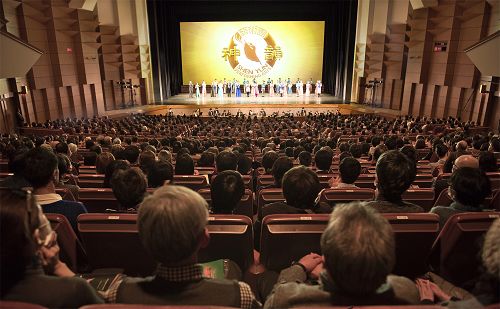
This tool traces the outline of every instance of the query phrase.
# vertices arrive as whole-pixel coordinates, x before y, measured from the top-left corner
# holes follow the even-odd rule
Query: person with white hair
[[[197,263],[198,251],[208,245],[210,237],[207,230],[208,218],[207,202],[197,193],[185,187],[173,185],[160,187],[151,195],[145,198],[139,208],[138,223],[139,236],[145,249],[159,264],[154,276],[145,278],[131,278],[125,277],[115,282],[106,293],[105,297],[108,302],[117,303],[168,305],[205,305],[247,308],[257,308],[261,306],[246,283],[223,279],[208,279],[203,277],[203,267]]]

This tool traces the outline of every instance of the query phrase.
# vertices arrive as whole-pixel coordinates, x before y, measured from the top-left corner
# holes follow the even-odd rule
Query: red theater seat
[[[7,301],[1,300],[0,303],[0,308],[3,309],[46,309],[48,308],[40,305],[24,302],[11,301]]]
[[[328,203],[332,206],[338,202],[342,203],[346,203],[359,200],[364,201],[373,200],[375,196],[375,192],[373,189],[363,188],[355,188],[351,189],[327,189],[322,191],[320,197],[320,201]]]
[[[273,188],[269,189],[263,189],[257,192],[257,210],[260,217],[261,215],[261,209],[267,204],[273,203],[274,202],[285,201],[285,199],[283,195],[283,192],[281,188]]]
[[[104,174],[80,174],[78,177],[78,186],[82,188],[102,188],[103,186],[104,178]]]
[[[483,237],[495,219],[499,218],[500,213],[496,212],[482,212],[480,213],[460,213],[450,217],[433,245],[430,260],[431,265],[434,271],[455,285],[460,286],[467,282],[476,278],[479,274],[478,266],[481,265],[480,254],[482,247]]]
[[[427,213],[432,207],[434,203],[434,190],[431,188],[423,188],[415,189],[411,188],[402,194],[402,198],[404,201],[418,205],[424,208]]]
[[[284,215],[270,215],[265,217],[262,223],[262,228],[260,244],[260,262],[269,270],[279,271],[291,265],[292,261],[297,261],[304,256],[312,252],[321,254],[320,243],[321,236],[328,223],[329,215],[325,214],[309,214],[305,215],[288,214]]]
[[[233,214],[237,215],[241,215],[249,217],[251,219],[253,216],[253,194],[249,189],[245,189],[245,192],[237,207],[235,209],[233,213]],[[210,188],[204,188],[206,189],[201,189],[197,192],[209,203],[210,206],[211,202],[211,193]]]
[[[82,309],[230,309],[234,309],[234,307],[210,306],[192,306],[188,305],[182,306],[181,305],[177,306],[150,305],[132,304],[100,304],[98,305],[87,305],[79,308]],[[37,309],[36,307],[32,309]]]
[[[118,209],[119,204],[110,188],[83,188],[79,190],[79,201],[83,203],[86,207],[89,212],[105,212],[106,209]]]
[[[174,178],[174,184],[184,186],[190,188],[195,191],[197,191],[208,186],[208,180],[206,176],[204,175],[175,175]]]

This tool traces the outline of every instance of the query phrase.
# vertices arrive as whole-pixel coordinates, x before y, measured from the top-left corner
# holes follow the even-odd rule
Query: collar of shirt
[[[203,279],[203,268],[201,265],[195,264],[188,265],[176,267],[168,267],[160,264],[156,271],[156,276],[164,280],[172,282],[176,282],[195,281]]]
[[[48,193],[50,194],[45,194],[35,195],[37,201],[40,205],[44,205],[54,203],[62,200],[62,198],[59,194],[53,193]]]
[[[467,205],[457,202],[453,202],[450,206],[450,208],[457,210],[469,212],[475,212],[482,211],[482,207],[475,207]]]

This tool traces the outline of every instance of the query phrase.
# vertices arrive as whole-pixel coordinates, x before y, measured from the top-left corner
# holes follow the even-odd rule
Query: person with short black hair
[[[307,166],[305,167],[310,167],[312,163],[312,154],[308,151],[303,151],[299,153],[298,157],[300,165]]]
[[[115,171],[111,180],[111,185],[114,195],[119,203],[119,211],[126,211],[131,209],[135,210],[144,198],[148,185],[146,177],[140,168],[134,167],[128,169]]]
[[[265,170],[265,174],[271,174],[272,172],[272,168],[274,163],[278,158],[279,156],[277,152],[271,150],[265,153],[262,158],[262,166]]]
[[[155,162],[147,175],[148,183],[149,188],[155,188],[160,187],[164,185],[173,183],[174,170],[173,165],[168,162],[162,161]]]
[[[70,155],[69,147],[67,143],[63,142],[59,142],[55,147],[55,152],[58,154]]]
[[[377,193],[374,201],[368,202],[367,205],[376,209],[381,212],[390,213],[419,212],[425,212],[421,206],[402,201],[402,194],[409,188],[416,177],[416,165],[407,156],[396,150],[390,150],[382,154],[383,155],[377,160],[376,170]]]
[[[479,168],[486,173],[497,172],[499,171],[499,166],[498,168],[497,160],[492,152],[486,151],[482,151],[484,152],[481,152],[478,159],[479,159]]]
[[[149,150],[145,150],[140,154],[139,159],[139,166],[142,171],[147,175],[153,166],[156,161],[156,157],[155,153]]]
[[[120,159],[113,161],[107,165],[104,175],[105,175],[103,183],[103,188],[111,188],[111,186],[110,182],[113,175],[115,171],[120,170],[125,170],[130,168],[130,165],[128,161],[124,160],[118,160]]]
[[[468,167],[463,167],[454,171],[450,179],[449,194],[453,201],[453,202],[449,207],[445,206],[437,206],[432,208],[430,212],[438,214],[440,218],[440,226],[443,227],[450,216],[463,212],[479,212],[483,210],[483,205],[485,198],[491,194],[491,186],[490,181],[486,174],[482,171],[480,169]]]
[[[252,170],[252,160],[247,156],[243,154],[240,154],[239,157],[237,168],[238,172],[242,175],[248,175]]]
[[[123,157],[131,164],[136,164],[140,154],[140,150],[138,146],[132,145],[128,145],[130,146],[126,146],[124,150],[122,152]]]
[[[211,211],[215,214],[232,214],[243,196],[245,191],[245,186],[241,174],[235,171],[228,170],[217,174],[216,176],[212,178],[211,187]]]
[[[330,180],[329,184],[331,188],[335,188],[339,189],[346,188],[358,188],[354,183],[358,178],[361,172],[361,166],[360,162],[356,159],[351,157],[346,157],[340,162],[339,167],[339,176]]]
[[[238,158],[236,154],[231,151],[227,150],[226,150],[219,153],[216,158],[216,167],[217,173],[227,170],[237,170]]]
[[[177,156],[175,168],[175,175],[194,175],[195,171],[194,162],[190,155],[186,153],[185,153],[178,156]]]
[[[330,150],[323,148],[322,147],[315,155],[315,161],[316,169],[317,167],[316,173],[321,174],[326,174],[330,173],[330,169],[332,164],[333,156],[333,152]]]
[[[263,187],[263,189],[266,188],[281,188],[282,186],[282,179],[285,173],[290,170],[293,166],[293,162],[291,158],[287,156],[282,156],[284,157],[280,157],[274,162],[272,170],[272,174],[274,178],[274,183],[270,185]]]
[[[214,167],[215,161],[215,156],[212,152],[206,151],[204,151],[201,155],[197,163],[197,166],[200,167]]]
[[[362,154],[362,149],[361,144],[355,143],[350,146],[349,151],[352,155],[353,157],[357,159],[361,158]]]
[[[91,151],[86,153],[83,156],[83,161],[85,166],[95,166],[98,155],[97,153]]]

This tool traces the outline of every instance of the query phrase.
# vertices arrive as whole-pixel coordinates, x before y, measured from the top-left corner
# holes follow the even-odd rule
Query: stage
[[[240,110],[246,115],[251,111],[257,115],[262,108],[268,116],[277,111],[281,115],[288,112],[292,112],[295,114],[303,108],[308,112],[339,112],[343,114],[378,114],[386,117],[393,118],[400,115],[399,111],[381,108],[375,108],[353,102],[344,101],[338,98],[328,94],[323,94],[319,97],[315,96],[305,96],[297,97],[296,95],[283,97],[276,96],[272,97],[268,95],[256,97],[232,97],[214,98],[209,96],[198,98],[189,98],[189,94],[179,94],[164,101],[153,104],[132,107],[124,109],[106,111],[106,115],[115,118],[120,118],[135,113],[143,113],[153,115],[167,114],[170,110],[176,115],[192,115],[198,108],[203,113],[202,116],[208,116],[208,110],[217,108],[221,114],[224,110],[230,111],[233,116]]]

